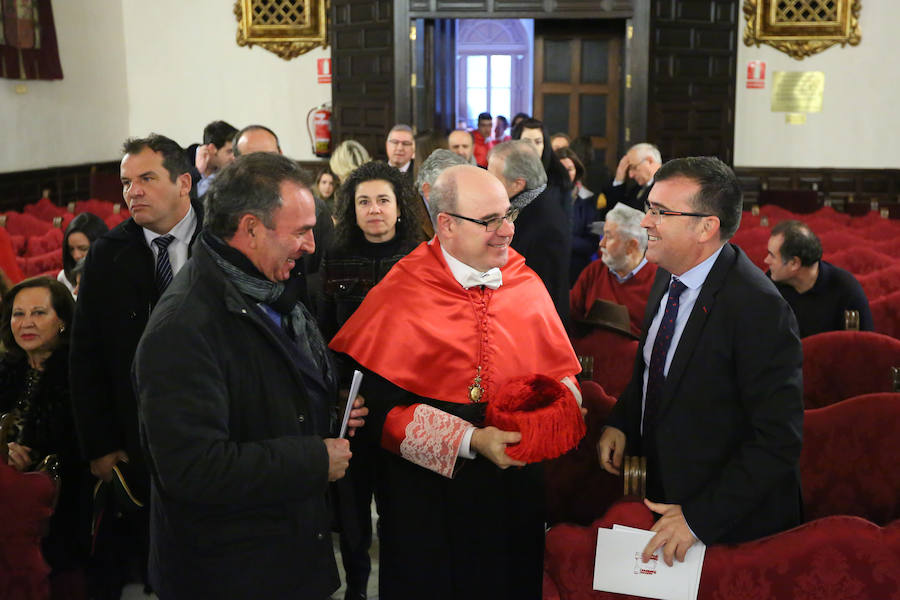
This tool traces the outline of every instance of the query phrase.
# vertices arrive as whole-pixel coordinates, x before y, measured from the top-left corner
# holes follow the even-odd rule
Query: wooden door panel
[[[592,163],[594,171],[603,164],[608,169],[614,169],[616,163],[620,136],[621,58],[623,33],[617,31],[599,33],[590,25],[577,28],[570,25],[563,31],[542,31],[536,24],[535,45],[535,83],[534,112],[536,117],[544,121],[550,133],[564,132],[573,140],[582,136],[589,137],[592,156],[583,157],[586,162]]]

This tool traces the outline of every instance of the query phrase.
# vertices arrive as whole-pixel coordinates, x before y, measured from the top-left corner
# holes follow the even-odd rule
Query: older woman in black
[[[359,306],[369,290],[377,284],[397,262],[412,250],[421,240],[422,228],[416,217],[415,204],[419,200],[406,176],[383,162],[366,162],[352,172],[342,183],[338,191],[337,222],[333,244],[324,254],[320,270],[323,288],[319,295],[318,320],[323,334],[329,341]],[[375,480],[375,456],[377,451],[364,436],[357,436],[351,440],[353,460],[347,476],[353,489],[356,523],[361,534],[358,540],[348,534],[348,523],[343,523],[340,541],[343,562],[347,576],[347,599],[365,598],[370,566],[368,551],[372,537],[370,506]],[[345,381],[347,369],[340,369]]]
[[[0,341],[3,349],[0,353],[0,413],[13,413],[13,423],[8,436],[8,464],[20,471],[34,470],[47,455],[56,455],[59,461],[61,484],[60,498],[50,524],[50,531],[43,544],[44,557],[52,568],[51,580],[79,581],[86,554],[79,532],[88,519],[84,511],[88,466],[80,459],[70,403],[68,376],[69,335],[74,307],[72,296],[63,284],[49,278],[36,278],[23,281],[9,290],[0,304]]]

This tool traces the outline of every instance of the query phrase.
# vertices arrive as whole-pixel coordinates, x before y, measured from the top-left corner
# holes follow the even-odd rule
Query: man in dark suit
[[[662,165],[661,154],[655,145],[647,143],[640,143],[631,147],[619,162],[614,178],[603,190],[607,200],[606,210],[612,209],[617,203],[621,202],[635,209],[644,210],[644,204],[648,198],[654,182],[654,175]],[[627,179],[633,179],[636,185],[630,185]]]
[[[407,176],[410,183],[414,185],[414,158],[416,150],[416,145],[412,128],[404,124],[395,124],[389,132],[386,139],[386,151],[389,165],[396,168]]]
[[[644,329],[631,382],[615,406],[597,447],[602,468],[618,474],[627,444],[630,453],[647,456],[647,506],[662,516],[652,529],[657,532],[644,551],[644,560],[662,547],[666,563],[681,559],[699,538],[704,544],[741,542],[762,537],[800,524],[802,517],[798,463],[802,432],[802,353],[795,316],[774,286],[740,249],[726,242],[740,225],[741,189],[732,171],[718,159],[705,157],[672,160],[658,171],[643,224],[650,238],[646,258],[660,266],[648,300]]]
[[[84,455],[90,460],[91,472],[106,483],[123,478],[135,500],[134,506],[107,507],[102,528],[124,545],[98,543],[96,554],[120,565],[98,565],[108,586],[120,589],[126,574],[118,570],[127,555],[141,561],[141,569],[146,567],[147,537],[147,515],[145,507],[149,499],[149,478],[140,447],[136,402],[129,373],[137,344],[153,309],[166,286],[190,257],[191,248],[202,223],[202,208],[190,201],[191,178],[185,152],[177,143],[161,135],[151,134],[148,138],[126,140],[120,170],[124,198],[132,217],[95,241],[88,252],[74,318],[71,345],[71,392],[75,419]],[[114,520],[117,510],[123,518]]]
[[[569,301],[569,271],[572,232],[566,205],[569,201],[563,189],[547,184],[547,174],[533,143],[524,139],[500,143],[489,152],[488,171],[500,180],[507,192],[512,207],[520,210],[511,246],[525,258],[526,263],[543,281],[564,324],[568,323]]]
[[[219,174],[206,202],[206,228],[197,243],[194,256],[154,310],[134,359],[134,382],[139,401],[142,438],[152,473],[150,578],[161,598],[325,598],[340,585],[332,549],[327,484],[343,476],[351,456],[347,439],[333,439],[336,384],[324,342],[312,318],[300,301],[290,274],[301,256],[314,248],[315,203],[299,165],[275,153],[254,153],[241,157]],[[351,420],[351,428],[363,422]]]

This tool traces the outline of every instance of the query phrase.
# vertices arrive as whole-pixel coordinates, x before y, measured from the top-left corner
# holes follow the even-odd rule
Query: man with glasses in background
[[[414,183],[414,169],[415,141],[412,129],[408,125],[402,124],[396,124],[389,132],[386,141],[386,151],[389,165],[406,174],[409,179],[410,183]]]
[[[688,549],[699,540],[706,544],[735,543],[752,540],[794,527],[803,521],[798,463],[802,438],[802,353],[796,318],[773,284],[737,246],[727,243],[739,226],[742,208],[741,188],[732,170],[714,157],[676,159],[659,169],[642,224],[648,234],[647,260],[660,266],[649,297],[632,379],[615,405],[597,447],[602,468],[618,475],[624,454],[647,457],[647,506],[661,516],[652,529],[657,533],[644,550],[643,561],[659,550],[667,564],[683,560]]]
[[[467,164],[444,169],[429,192],[429,209],[437,236],[400,261],[371,292],[331,343],[331,349],[348,354],[365,372],[361,393],[370,400],[369,434],[382,447],[376,482],[380,503],[380,596],[384,598],[494,598],[537,599],[541,597],[544,524],[542,474],[538,465],[526,465],[507,456],[506,446],[520,442],[521,434],[484,426],[485,408],[505,382],[516,377],[543,374],[562,382],[579,403],[581,396],[573,382],[580,367],[543,283],[510,246],[519,210],[512,208],[504,186],[487,171]]]
[[[638,210],[643,210],[643,205],[647,200],[654,183],[654,176],[662,164],[660,151],[655,145],[647,143],[640,143],[631,147],[620,161],[613,179],[604,189],[604,193],[607,199],[607,210],[612,209],[619,201]],[[633,179],[636,185],[627,185],[627,179]]]

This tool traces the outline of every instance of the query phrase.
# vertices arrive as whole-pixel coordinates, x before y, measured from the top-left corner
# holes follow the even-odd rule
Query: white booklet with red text
[[[675,561],[672,567],[667,566],[663,560],[661,548],[646,564],[642,560],[642,551],[654,536],[654,532],[616,525],[611,529],[599,528],[594,572],[593,589],[663,600],[697,600],[701,573],[706,547],[699,541],[688,550],[684,562]]]

